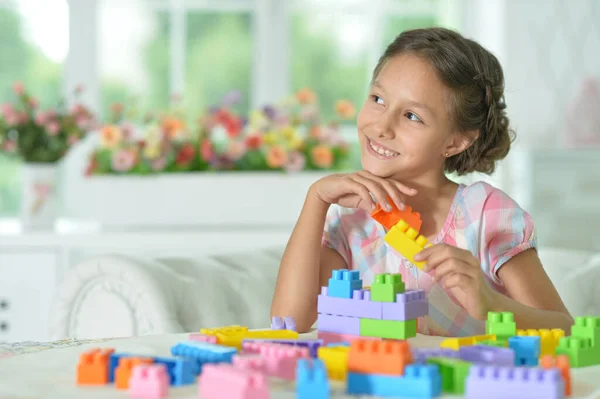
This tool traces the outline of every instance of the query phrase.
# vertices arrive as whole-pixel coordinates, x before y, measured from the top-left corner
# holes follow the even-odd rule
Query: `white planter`
[[[21,184],[22,192],[21,221],[24,227],[30,229],[44,229],[53,228],[58,214],[58,197],[57,182],[58,168],[57,164],[37,164],[27,163],[22,166]]]
[[[265,172],[221,172],[215,173],[199,172],[191,174],[167,174],[152,176],[107,176],[91,177],[81,181],[75,195],[65,198],[64,216],[70,219],[83,220],[100,223],[104,227],[198,227],[221,229],[266,229],[281,228],[288,229],[295,224],[310,185],[327,174],[321,173],[307,173],[289,174]]]

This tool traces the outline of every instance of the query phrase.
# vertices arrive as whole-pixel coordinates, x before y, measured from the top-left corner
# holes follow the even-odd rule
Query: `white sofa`
[[[56,295],[50,319],[50,334],[53,339],[114,337],[196,331],[200,328],[236,324],[257,328],[270,325],[269,311],[282,248],[275,248],[236,253],[225,256],[214,256],[146,259],[121,255],[101,255],[82,262],[69,270]],[[600,254],[555,248],[542,248],[539,252],[546,269],[573,316],[600,315]]]

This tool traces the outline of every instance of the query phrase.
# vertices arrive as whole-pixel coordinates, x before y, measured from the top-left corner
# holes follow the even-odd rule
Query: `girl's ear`
[[[452,156],[461,153],[467,149],[476,141],[480,134],[479,130],[473,130],[465,132],[457,132],[453,134],[448,144],[445,149],[445,153],[449,155],[446,156]]]

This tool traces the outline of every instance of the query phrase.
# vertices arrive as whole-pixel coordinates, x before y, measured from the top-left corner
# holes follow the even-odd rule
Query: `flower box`
[[[82,220],[100,223],[105,228],[198,227],[220,229],[290,229],[297,220],[310,185],[320,178],[330,173],[310,172],[290,174],[278,172],[199,172],[197,173],[165,174],[142,176],[95,176],[82,180],[78,186],[77,195],[65,199],[64,216],[69,219]]]

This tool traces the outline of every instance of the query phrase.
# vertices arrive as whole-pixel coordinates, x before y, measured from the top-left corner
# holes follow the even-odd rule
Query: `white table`
[[[93,347],[101,347],[114,348],[116,352],[125,352],[155,356],[170,356],[170,348],[177,343],[187,339],[188,334],[136,337],[50,350],[0,359],[0,398],[59,398],[63,399],[76,398],[104,399],[129,398],[127,392],[115,389],[113,384],[100,387],[80,387],[75,384],[76,367],[80,354]],[[574,393],[573,398],[600,399],[600,366],[572,370],[572,374]],[[181,387],[170,387],[169,398],[198,398],[197,384]],[[276,383],[272,390],[272,399],[292,399],[296,396],[291,383]],[[439,346],[441,338],[420,335],[408,341],[415,347],[426,347]],[[333,383],[334,391],[331,398],[358,398],[343,394],[344,386],[340,383]],[[315,338],[316,332],[302,335],[302,338]],[[446,395],[441,398],[461,398],[455,395]]]

